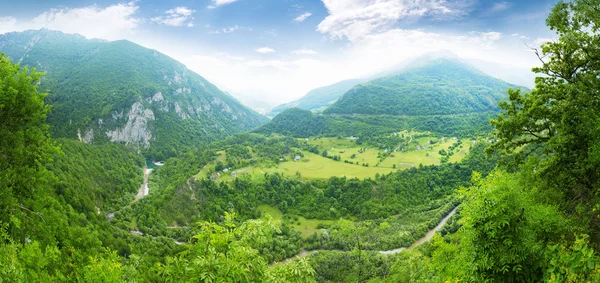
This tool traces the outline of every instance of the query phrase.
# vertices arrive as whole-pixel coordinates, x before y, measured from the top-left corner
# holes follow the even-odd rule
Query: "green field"
[[[408,136],[411,139],[402,144],[396,145],[403,150],[392,149],[388,150],[370,147],[366,145],[357,145],[356,141],[345,138],[318,138],[300,139],[316,146],[321,150],[326,150],[329,156],[340,156],[340,161],[307,151],[296,149],[304,155],[299,161],[293,161],[294,156],[286,156],[277,164],[273,162],[264,163],[259,161],[255,165],[235,169],[237,176],[244,176],[259,177],[267,173],[278,173],[288,176],[310,179],[327,179],[334,176],[338,177],[359,178],[371,178],[379,174],[387,174],[396,170],[416,167],[420,165],[439,165],[443,157],[440,153],[441,149],[448,152],[450,147],[455,146],[452,155],[448,158],[448,162],[460,162],[468,153],[473,141],[469,139],[455,139],[451,137],[439,138],[432,137],[430,133],[411,132],[404,131],[395,134]],[[207,178],[207,172],[214,172],[216,161],[227,162],[227,155],[225,151],[219,151],[217,159],[203,168],[195,177],[200,178]],[[220,181],[231,180],[235,178],[228,173],[221,172]],[[250,147],[250,151],[254,157],[254,149]],[[460,141],[461,145],[455,145]]]
[[[260,212],[264,215],[267,214],[274,218],[274,220],[281,221],[283,220],[283,213],[277,208],[266,204],[262,204],[257,207]]]
[[[297,217],[297,220],[285,220],[289,225],[298,231],[302,233],[302,237],[304,238],[308,237],[319,230],[318,228],[319,224],[324,225],[333,225],[338,223],[341,221],[350,221],[348,220],[330,220],[308,219],[301,217]],[[279,220],[283,221],[283,214],[280,210],[275,207],[263,204],[258,206],[259,211],[263,214],[268,214],[272,216],[275,220]]]
[[[308,152],[304,152],[304,158],[298,162],[290,161],[280,163],[278,168],[269,168],[268,172],[278,172],[284,174],[284,175],[295,176],[297,171],[301,177],[313,179],[326,179],[333,176],[353,178],[354,177],[359,178],[374,177],[377,173],[382,174],[386,174],[392,172],[393,168],[366,167],[359,165],[349,164],[342,161],[337,161],[315,154]]]

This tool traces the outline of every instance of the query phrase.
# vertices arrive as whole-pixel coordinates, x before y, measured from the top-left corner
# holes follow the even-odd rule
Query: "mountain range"
[[[297,108],[315,112],[324,110],[327,107],[335,102],[346,92],[357,85],[367,81],[367,79],[348,79],[350,80],[345,80],[326,86],[317,88],[310,91],[304,96],[297,100],[274,107],[267,115],[273,117],[274,117],[288,108]]]
[[[53,137],[78,139],[87,143],[117,142],[136,145],[149,156],[158,159],[169,157],[192,147],[239,132],[246,131],[266,123],[268,119],[246,107],[199,75],[187,69],[185,65],[155,50],[145,48],[127,40],[111,41],[88,39],[82,36],[44,29],[0,34],[0,48],[12,61],[33,67],[46,73],[40,88],[51,90],[47,100],[52,106],[52,111],[48,118]]]
[[[439,115],[460,114],[498,110],[498,101],[507,98],[506,90],[510,88],[517,88],[517,86],[492,77],[480,71],[461,59],[449,57],[438,57],[423,61],[416,61],[399,72],[392,75],[375,79],[363,84],[358,85],[349,90],[338,100],[323,112],[327,114],[377,114],[400,115]]]
[[[498,102],[507,98],[507,89],[519,87],[488,75],[480,71],[467,62],[457,57],[446,54],[434,54],[414,59],[398,71],[382,73],[379,77],[363,83],[353,81],[343,86],[349,89],[336,100],[329,106],[324,109],[321,114],[310,112],[308,95],[294,103],[299,107],[286,109],[266,124],[255,131],[261,133],[275,133],[300,137],[320,135],[360,135],[389,132],[393,129],[416,129],[424,131],[433,131],[449,135],[470,135],[489,132],[489,119],[494,117],[499,111]]]

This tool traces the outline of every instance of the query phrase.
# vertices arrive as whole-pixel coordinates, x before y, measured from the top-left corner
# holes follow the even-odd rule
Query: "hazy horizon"
[[[390,69],[404,61],[432,51],[446,50],[454,53],[484,72],[511,83],[531,87],[533,83],[530,68],[540,62],[528,47],[537,47],[543,42],[552,39],[551,33],[545,25],[545,18],[555,1],[457,1],[404,1],[400,0],[368,1],[355,0],[341,1],[276,1],[216,0],[195,2],[181,1],[166,3],[155,1],[111,1],[98,4],[93,1],[66,1],[23,1],[8,6],[0,12],[0,34],[13,31],[44,28],[109,40],[126,39],[148,48],[155,49],[177,60],[253,108],[268,108],[300,98],[312,89],[332,84],[342,80],[371,76]]]

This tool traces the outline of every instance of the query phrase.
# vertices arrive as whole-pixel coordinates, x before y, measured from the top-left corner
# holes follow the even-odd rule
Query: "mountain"
[[[318,88],[311,90],[303,97],[295,101],[280,105],[272,109],[267,115],[273,117],[289,108],[298,108],[313,111],[319,111],[324,109],[336,101],[348,90],[357,85],[366,81],[365,79],[352,79],[348,80],[345,80],[331,85]]]
[[[458,58],[446,57],[434,57],[436,58],[420,61],[416,61],[402,70],[392,75],[375,79],[363,84],[354,87],[347,92],[337,101],[325,110],[324,114],[357,114],[420,115],[439,115],[460,114],[491,111],[498,110],[497,102],[507,98],[506,89],[518,87],[487,75]]]
[[[13,61],[47,72],[40,89],[50,89],[50,94],[46,101],[52,105],[52,112],[48,117],[53,137],[76,138],[87,143],[118,142],[136,145],[150,157],[160,159],[174,155],[199,144],[251,129],[266,123],[268,119],[249,109],[199,75],[187,69],[184,65],[157,51],[148,49],[126,40],[108,41],[93,39],[43,29],[31,31],[7,33],[0,36],[0,51],[5,53]]]

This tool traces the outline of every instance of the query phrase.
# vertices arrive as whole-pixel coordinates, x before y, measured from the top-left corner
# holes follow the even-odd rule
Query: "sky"
[[[299,98],[312,89],[347,79],[365,77],[391,69],[405,61],[431,51],[449,51],[470,62],[483,71],[512,83],[532,87],[531,68],[540,63],[530,48],[539,47],[541,43],[555,39],[555,35],[545,26],[545,20],[556,0],[507,1],[454,0],[187,0],[160,1],[156,0],[118,1],[108,0],[74,0],[16,1],[0,0],[0,33],[45,28],[110,40],[127,39],[148,48],[155,49],[181,62],[219,87],[248,103],[255,102],[270,107]]]

